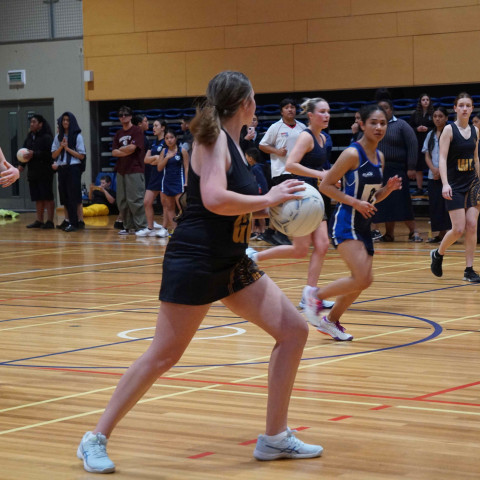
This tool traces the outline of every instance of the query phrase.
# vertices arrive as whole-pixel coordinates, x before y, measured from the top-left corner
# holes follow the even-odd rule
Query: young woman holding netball
[[[477,227],[480,205],[480,172],[478,152],[478,128],[468,123],[473,110],[473,99],[468,93],[462,92],[455,98],[454,107],[457,117],[454,123],[446,126],[440,138],[439,170],[442,183],[442,195],[446,202],[446,206],[450,216],[452,227],[443,238],[439,248],[430,252],[432,273],[439,278],[443,275],[442,263],[446,250],[465,233],[465,249],[466,265],[463,280],[480,284],[480,275],[473,270],[473,264],[475,248],[477,241]]]
[[[308,445],[298,440],[287,426],[287,412],[294,381],[309,330],[302,317],[288,299],[268,276],[263,274],[245,254],[250,236],[251,213],[299,196],[294,193],[305,188],[300,180],[288,180],[273,188],[265,195],[258,195],[258,185],[248,169],[239,145],[241,127],[250,122],[256,107],[253,89],[247,77],[239,72],[225,71],[215,76],[208,85],[206,105],[197,114],[191,125],[195,141],[189,173],[187,206],[180,219],[165,252],[160,297],[161,302],[154,339],[150,347],[125,373],[93,432],[86,432],[76,452],[88,472],[110,473],[116,468],[106,453],[107,440],[117,423],[140,399],[157,379],[178,362],[210,308],[211,303],[220,300],[236,314],[252,322],[270,334],[275,340],[269,366],[266,434],[258,437],[254,455],[258,460],[273,460],[279,458],[307,458],[321,456],[322,446]]]
[[[337,280],[325,286],[308,292],[305,313],[308,321],[322,333],[326,334],[339,341],[353,340],[353,336],[346,333],[344,328],[340,323],[340,318],[346,310],[372,282],[372,263],[374,251],[371,233],[371,220],[376,210],[375,203],[384,200],[392,191],[401,189],[401,179],[397,176],[392,177],[382,187],[382,171],[384,160],[383,154],[377,150],[378,144],[385,135],[387,127],[387,117],[385,112],[375,104],[362,108],[360,125],[364,133],[363,137],[345,150],[324,177],[320,185],[320,191],[338,202],[331,223],[331,234],[333,243],[350,270],[352,275]],[[327,316],[320,317],[324,299],[336,297],[335,304]],[[343,176],[342,189],[337,189],[337,183]]]

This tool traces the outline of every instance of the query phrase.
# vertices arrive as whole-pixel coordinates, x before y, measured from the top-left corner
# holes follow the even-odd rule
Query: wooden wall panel
[[[351,15],[350,0],[293,0],[238,0],[238,24],[259,23],[266,23],[274,21],[290,21],[313,18],[321,18]]]
[[[225,27],[212,27],[208,28],[181,30],[167,31],[148,32],[148,53],[156,53],[203,50],[220,49],[225,48]]]
[[[237,23],[236,8],[236,0],[184,0],[180,3],[176,4],[169,0],[134,0],[135,10],[135,25],[136,31],[146,31],[169,30],[191,28],[198,28],[214,26],[232,25]]]
[[[307,41],[307,20],[297,21],[273,23],[269,23],[245,25],[225,27],[225,44],[226,48],[248,47],[257,46],[278,45],[304,43]]]
[[[353,15],[371,14],[393,12],[412,11],[431,9],[476,5],[478,4],[478,0],[424,0],[420,1],[416,0],[360,0],[351,0],[351,7]]]
[[[216,51],[187,53],[186,59],[187,81],[187,95],[195,96],[204,94],[209,80],[216,74],[225,69],[234,69],[242,71],[249,77],[256,92],[261,93],[276,91],[290,91],[294,90],[293,51],[293,46],[275,46],[273,47],[266,47],[218,50]]]
[[[147,33],[142,32],[140,33],[107,35],[89,36],[84,38],[84,53],[86,57],[94,57],[120,55],[143,54],[148,53],[147,46]]]
[[[134,0],[85,0],[82,2],[83,10],[84,38],[91,35],[111,34],[118,33],[120,34],[134,32]]]
[[[295,57],[294,66],[296,90],[324,90],[352,88],[352,84],[356,84],[356,88],[370,88],[384,85],[392,86],[412,85],[413,79],[412,38],[400,38],[321,43],[295,46]]]
[[[313,19],[308,21],[308,42],[322,42],[346,40],[376,38],[396,36],[397,30],[397,18],[396,14],[380,14],[376,15],[366,15],[343,17],[324,19]]]
[[[100,100],[186,96],[185,67],[185,53],[172,53],[170,54],[160,54],[100,57],[89,58],[87,62],[87,69],[95,71],[95,80],[93,84],[93,88],[88,91],[89,100]]]
[[[414,83],[418,85],[429,84],[468,83],[479,80],[478,60],[480,56],[480,31],[457,33],[421,36],[415,38],[414,45],[414,64],[415,72]]]
[[[426,10],[415,12],[406,12],[398,14],[398,31],[399,35],[427,35],[452,32],[465,31],[471,31],[478,30],[480,26],[480,5],[475,6],[444,9]]]
[[[251,76],[256,90],[264,93],[316,89],[352,88],[448,83],[480,82],[480,71],[476,67],[478,36],[480,32],[480,0],[368,0],[193,0],[186,0],[174,8],[168,0],[83,0],[85,68],[94,71],[94,81],[86,90],[87,99],[136,98],[194,95],[203,94],[208,80],[217,72],[227,68],[241,70]],[[126,65],[134,64],[136,69],[129,69],[140,78],[159,75],[157,61],[165,59],[168,65],[162,65],[162,73],[172,66],[172,75],[158,78],[157,89],[141,80],[132,81],[133,73],[119,78],[118,73]],[[463,45],[462,38],[476,43]]]

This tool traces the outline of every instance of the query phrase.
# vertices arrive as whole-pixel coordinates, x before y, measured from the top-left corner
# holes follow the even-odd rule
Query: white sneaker
[[[281,458],[289,458],[293,459],[310,458],[321,456],[323,452],[323,446],[306,444],[294,436],[295,430],[291,430],[287,427],[287,434],[283,439],[277,442],[271,442],[267,435],[259,435],[253,455],[258,460],[273,460]]]
[[[309,288],[304,290],[304,302],[305,306],[304,313],[306,318],[309,323],[316,327],[320,324],[321,318],[320,314],[323,309],[323,301],[319,299],[317,295],[318,291],[318,288]]]
[[[164,227],[160,225],[158,229],[157,227],[155,230],[155,236],[159,237],[164,238],[169,236],[168,230],[164,228]]]
[[[87,471],[93,473],[110,473],[115,471],[115,464],[110,460],[106,451],[107,439],[102,433],[93,434],[92,432],[87,432],[82,439],[77,450],[77,457],[81,460],[83,460],[84,468]]]
[[[306,307],[306,293],[305,293],[309,287],[309,285],[305,286],[303,290],[301,299],[298,305],[298,307],[302,312]],[[334,306],[335,302],[333,301],[323,300],[322,299],[323,309],[330,309]]]
[[[156,222],[154,220],[153,227],[155,229],[163,229],[164,227]]]
[[[135,235],[139,237],[155,236],[155,230],[153,229],[145,228],[135,232]]]
[[[334,339],[338,341],[349,341],[353,340],[353,336],[349,334],[345,333],[345,328],[341,325],[339,321],[333,322],[328,321],[325,315],[317,326],[317,331],[330,336]]]
[[[128,229],[130,230],[125,229],[121,229],[118,233],[118,235],[125,235],[134,234],[135,232],[135,230],[133,229]]]
[[[257,262],[257,261],[256,257],[258,252],[254,249],[249,247],[250,248],[247,248],[245,252],[246,254],[252,261]]]

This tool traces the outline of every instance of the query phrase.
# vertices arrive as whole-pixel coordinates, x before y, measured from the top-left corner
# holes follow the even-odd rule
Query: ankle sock
[[[274,442],[278,442],[285,438],[287,434],[287,432],[286,430],[278,434],[269,436],[270,435],[266,435],[269,441]]]

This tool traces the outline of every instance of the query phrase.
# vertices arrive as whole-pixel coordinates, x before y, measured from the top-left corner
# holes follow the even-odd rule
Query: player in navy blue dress
[[[226,71],[218,74],[209,83],[205,104],[190,125],[195,141],[189,172],[189,189],[186,208],[179,221],[165,252],[159,310],[155,335],[148,349],[123,375],[108,405],[94,430],[85,434],[76,452],[87,471],[98,473],[114,472],[115,468],[106,451],[107,440],[116,425],[139,400],[156,380],[179,361],[214,301],[220,300],[237,315],[257,325],[274,338],[274,345],[269,364],[266,434],[259,435],[253,455],[260,460],[272,460],[280,458],[309,458],[321,456],[322,446],[305,444],[287,427],[288,407],[296,374],[309,331],[305,321],[278,286],[245,255],[250,233],[252,212],[262,211],[264,216],[268,207],[300,197],[295,193],[305,188],[302,181],[288,180],[259,196],[256,181],[246,165],[239,143],[242,126],[250,122],[256,107],[253,89],[247,77],[239,72]],[[158,418],[161,431],[163,420]],[[243,420],[237,419],[238,426]]]
[[[329,335],[336,340],[345,341],[352,340],[353,336],[346,333],[344,328],[340,323],[340,318],[347,309],[372,282],[373,244],[371,234],[371,220],[376,210],[375,203],[385,199],[392,191],[401,189],[401,178],[395,175],[382,188],[382,170],[384,162],[383,154],[377,150],[378,144],[385,134],[387,127],[386,113],[375,104],[362,108],[360,125],[364,133],[363,137],[344,151],[320,183],[320,191],[338,202],[333,217],[330,221],[332,242],[351,271],[351,276],[339,279],[323,287],[308,292],[305,313],[308,321],[322,333]],[[324,299],[336,297],[335,304],[327,316],[321,316]],[[342,190],[337,189],[337,182],[342,179]]]
[[[328,127],[330,116],[330,108],[328,103],[322,98],[307,99],[301,106],[303,114],[308,115],[309,127],[300,133],[294,146],[288,157],[285,168],[286,173],[290,173],[309,184],[318,190],[318,183],[326,174],[329,165],[326,146],[326,138],[322,131]],[[324,260],[329,244],[327,222],[327,218],[330,208],[330,199],[326,196],[324,200],[326,215],[320,225],[315,231],[308,235],[300,237],[293,237],[292,245],[283,245],[259,252],[251,248],[247,249],[247,253],[255,262],[276,258],[303,258],[308,255],[310,247],[313,243],[313,251],[310,259],[307,277],[307,284],[303,290],[299,306],[303,310],[306,305],[305,301],[308,290],[315,290],[319,279]],[[333,302],[325,301],[323,307],[328,308],[333,307]]]
[[[171,233],[176,226],[175,218],[176,214],[176,207],[180,210],[179,198],[184,191],[187,181],[189,158],[188,152],[177,143],[177,137],[175,131],[171,129],[165,129],[165,145],[161,153],[157,166],[158,170],[163,172],[163,178],[161,182],[161,192],[164,220],[163,225]]]
[[[150,167],[150,173],[144,199],[144,204],[147,221],[148,232],[147,236],[167,237],[169,232],[161,225],[157,224],[154,220],[154,213],[153,204],[156,198],[161,192],[161,188],[163,177],[163,171],[158,171],[157,165],[159,161],[161,153],[165,145],[164,136],[165,129],[167,125],[165,121],[161,121],[160,119],[156,119],[153,123],[153,132],[156,137],[152,144],[151,149],[148,150],[144,160],[146,167]]]
[[[473,110],[473,99],[468,93],[462,92],[455,98],[454,107],[457,117],[455,123],[445,126],[439,141],[439,167],[442,184],[442,195],[446,202],[446,207],[451,219],[452,227],[443,238],[439,248],[430,252],[432,273],[438,277],[443,275],[442,265],[443,257],[448,247],[455,243],[465,231],[465,249],[466,265],[463,280],[480,284],[480,275],[473,270],[473,264],[475,249],[477,241],[477,227],[480,205],[480,170],[478,152],[478,142],[479,132],[476,126],[469,125],[469,120]]]

